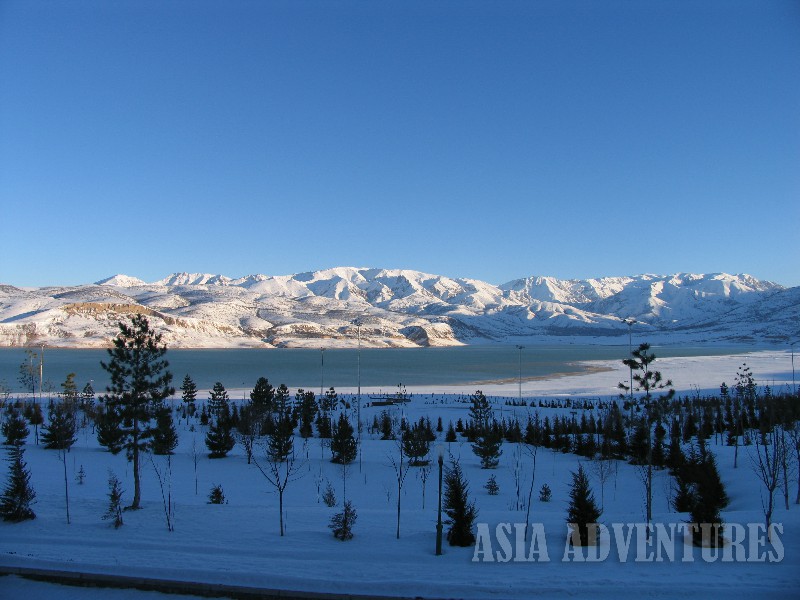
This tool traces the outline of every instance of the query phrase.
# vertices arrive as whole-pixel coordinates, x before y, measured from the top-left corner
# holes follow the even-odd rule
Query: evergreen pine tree
[[[478,432],[472,445],[473,452],[480,460],[482,469],[491,469],[496,468],[499,463],[499,458],[502,453],[501,447],[502,443],[502,439],[500,431],[494,427],[491,426],[483,428]]]
[[[333,428],[331,443],[332,462],[339,464],[348,464],[357,458],[358,444],[353,434],[354,430],[347,417],[343,411]]]
[[[495,476],[496,475],[492,474],[484,487],[490,495],[498,495],[500,489]]]
[[[468,495],[468,484],[457,460],[451,459],[451,466],[446,468],[445,479],[445,491],[443,501],[443,509],[447,516],[446,524],[450,525],[447,535],[447,539],[450,545],[463,547],[473,545],[475,541],[475,537],[472,531],[472,527],[478,513],[473,502],[469,502]]]
[[[140,314],[132,318],[130,325],[119,322],[120,332],[113,341],[113,348],[108,350],[110,358],[108,363],[101,362],[101,367],[109,373],[112,383],[103,399],[107,409],[114,409],[121,419],[122,442],[133,465],[134,493],[130,509],[140,509],[141,492],[140,485],[140,453],[149,449],[149,441],[153,432],[153,407],[175,392],[171,385],[172,375],[168,370],[169,363],[164,359],[167,349],[162,343],[162,336],[151,329],[147,318]]]
[[[240,419],[240,415],[238,406],[236,403],[232,403],[231,408],[230,414],[231,424],[233,428],[238,428],[239,423]]]
[[[228,405],[224,404],[220,414],[212,424],[207,432],[205,442],[210,452],[208,458],[223,458],[235,447],[235,439],[229,413]]]
[[[313,434],[312,425],[317,414],[318,406],[314,392],[308,391],[302,394],[299,404],[300,422],[299,434],[302,438],[310,438]]]
[[[29,434],[29,430],[26,422],[23,416],[14,408],[10,408],[0,428],[0,431],[5,439],[5,444],[13,446],[21,446],[25,444]]]
[[[329,439],[332,434],[332,427],[330,417],[321,410],[318,414],[316,422],[317,430],[318,434],[321,439]]]
[[[589,485],[589,479],[582,465],[579,465],[578,473],[572,472],[572,485],[569,493],[570,499],[567,518],[567,522],[577,529],[579,545],[584,546],[590,545],[588,525],[596,523],[601,514]],[[590,541],[594,544],[595,540]]]
[[[111,520],[116,529],[123,525],[122,510],[122,497],[123,491],[121,487],[121,483],[113,472],[109,472],[109,477],[108,481],[109,493],[108,492],[109,502],[106,513],[102,516],[103,520]]]
[[[552,498],[552,493],[551,489],[548,484],[545,483],[540,490],[539,499],[542,502],[550,502]]]
[[[267,378],[259,377],[253,389],[250,393],[250,399],[256,416],[262,419],[273,410],[274,388],[269,382]]]
[[[708,545],[714,547],[721,545],[723,532],[721,512],[728,504],[729,500],[721,480],[714,455],[701,443],[700,447],[692,449],[684,464],[676,470],[676,495],[672,502],[676,510],[690,513],[690,522],[697,523],[718,524],[715,535],[709,535],[709,531],[694,531],[694,542],[698,545]]]
[[[665,463],[673,475],[682,466],[685,461],[685,456],[682,449],[680,437],[671,437],[666,456]]]
[[[344,504],[342,511],[333,515],[329,527],[333,532],[334,537],[342,541],[346,541],[352,539],[353,535],[352,529],[357,519],[357,512],[348,499]]]
[[[453,421],[449,422],[447,431],[445,435],[445,442],[457,442],[457,436],[456,431],[452,422]]]
[[[28,418],[29,423],[34,426],[34,432],[35,442],[38,446],[39,440],[39,432],[38,427],[44,423],[44,416],[41,407],[38,403],[34,403],[30,414]]]
[[[287,401],[287,397],[282,394],[276,394],[274,407],[275,415],[272,421],[271,433],[269,434],[267,444],[267,455],[270,461],[274,463],[278,463],[286,461],[288,456],[292,453],[293,447],[293,423],[291,414],[292,410]]]
[[[189,374],[186,374],[180,388],[182,395],[182,401],[186,404],[189,409],[190,414],[194,412],[196,397],[197,399],[197,387]]]
[[[623,364],[631,369],[631,373],[636,373],[633,377],[634,390],[645,392],[644,400],[645,406],[649,405],[653,392],[660,390],[667,390],[662,399],[668,401],[675,395],[671,380],[664,381],[660,372],[651,370],[651,364],[657,359],[654,353],[648,353],[651,346],[647,343],[642,343],[632,354],[633,358],[623,360]],[[631,390],[631,386],[620,383],[617,388],[627,392]]]
[[[475,427],[479,432],[487,430],[490,426],[493,414],[491,406],[488,400],[482,391],[478,390],[470,398],[471,404],[470,411],[470,415]]]
[[[208,504],[225,504],[226,501],[224,491],[222,485],[214,484],[211,489],[209,496]]]
[[[409,458],[409,464],[412,466],[422,466],[427,465],[429,461],[425,459],[430,450],[430,441],[424,426],[416,422],[414,425],[402,433],[402,448],[403,454]]]
[[[320,399],[319,410],[319,415],[317,421],[317,427],[320,439],[330,439],[332,435],[332,424],[330,416],[331,411],[335,409],[339,402],[337,393],[333,387],[330,387]]]
[[[335,491],[330,481],[328,481],[324,492],[322,496],[322,499],[326,506],[331,507],[336,506],[337,502]]]
[[[391,440],[395,439],[395,435],[394,426],[391,415],[388,411],[384,410],[381,414],[380,424],[381,440]]]
[[[68,406],[72,406],[76,405],[79,397],[79,393],[75,381],[76,374],[73,372],[68,374],[65,381],[61,383],[62,390],[61,395],[63,400]]]
[[[178,444],[178,434],[173,422],[172,411],[168,405],[163,405],[156,410],[156,427],[153,433],[152,446],[153,453],[157,455],[171,455]]]
[[[49,423],[43,427],[42,441],[47,449],[68,450],[76,441],[76,437],[77,426],[75,417],[74,406],[69,406],[64,402],[54,402],[51,406],[49,412]]]
[[[81,404],[85,409],[92,406],[94,404],[95,392],[90,381],[84,387],[81,393],[81,397],[80,398]]]
[[[230,413],[229,396],[223,384],[218,381],[214,385],[209,395],[208,404],[208,412],[210,417],[217,417],[224,412],[227,412],[228,418],[230,418]]]
[[[651,456],[652,465],[659,468],[663,468],[666,464],[666,457],[664,447],[664,439],[666,435],[666,430],[660,421],[658,421],[653,432],[653,444]]]
[[[11,463],[8,482],[6,487],[0,499],[0,515],[5,521],[18,522],[35,518],[35,514],[31,507],[34,502],[36,495],[30,483],[31,475],[23,459],[24,450],[22,446],[12,446],[9,453],[9,459]]]
[[[125,441],[126,435],[122,428],[122,419],[117,409],[112,406],[104,408],[100,407],[96,415],[96,419],[97,439],[101,446],[105,447],[114,455],[118,454],[125,446]]]
[[[631,458],[630,463],[636,465],[643,465],[647,464],[648,454],[648,450],[650,434],[648,430],[649,426],[645,418],[641,416],[638,420],[631,436],[628,446]]]

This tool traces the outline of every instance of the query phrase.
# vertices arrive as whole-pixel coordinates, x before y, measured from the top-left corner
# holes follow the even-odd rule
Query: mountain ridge
[[[121,273],[90,284],[22,289],[0,284],[0,346],[43,344],[56,346],[85,347],[107,346],[116,333],[116,321],[134,312],[146,312],[171,347],[291,347],[354,346],[360,336],[363,345],[379,347],[405,347],[518,342],[580,336],[615,342],[629,330],[623,318],[635,318],[637,331],[665,339],[724,342],[775,342],[800,335],[800,288],[789,288],[748,275],[675,273],[577,279],[563,279],[534,275],[495,285],[477,279],[449,277],[411,270],[358,267],[337,267],[288,275],[253,274],[235,278],[220,274],[177,272],[151,283]]]

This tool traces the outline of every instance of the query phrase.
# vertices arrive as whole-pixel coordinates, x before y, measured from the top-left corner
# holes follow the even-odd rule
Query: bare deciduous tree
[[[285,456],[270,451],[270,444],[264,444],[264,459],[259,461],[254,453],[252,457],[252,461],[271,486],[277,491],[279,498],[279,514],[280,536],[284,536],[285,530],[283,504],[285,491],[289,484],[301,478],[300,472],[302,468],[302,463],[297,461],[293,451],[288,452]]]
[[[512,506],[512,510],[520,511],[526,508],[525,500],[523,497],[523,492],[524,476],[523,472],[524,466],[522,454],[522,445],[518,443],[514,446],[513,459],[511,469],[514,481],[515,495],[515,500]]]
[[[612,459],[598,455],[593,462],[593,471],[601,485],[601,510],[604,510],[604,488],[606,483],[614,473],[615,469],[614,461]]]
[[[537,444],[527,444],[526,447],[532,458],[531,479],[527,503],[526,518],[526,537],[530,522],[530,514],[532,503],[532,498],[535,480],[537,456],[539,445]],[[533,531],[531,528],[531,535],[533,535]]]
[[[165,455],[166,461],[166,465],[164,469],[160,469],[156,463],[152,453],[149,453],[150,460],[158,481],[162,497],[162,502],[165,514],[167,528],[170,532],[174,531],[174,527],[175,505],[172,499],[171,490],[172,469],[171,462],[171,455]]]
[[[421,482],[422,486],[422,510],[425,510],[426,484],[428,479],[431,472],[431,468],[430,464],[421,467],[417,470],[418,476]]]
[[[800,421],[794,421],[790,427],[787,427],[786,432],[791,442],[791,447],[794,451],[794,462],[797,478],[798,487],[797,490],[797,494],[795,504],[800,504]]]
[[[398,441],[396,445],[398,450],[398,458],[392,455],[388,457],[391,465],[394,469],[397,483],[397,517],[396,538],[400,539],[401,494],[402,490],[409,468],[409,463],[404,460],[403,441]]]
[[[768,539],[771,541],[770,525],[774,508],[774,493],[779,484],[781,465],[783,460],[782,453],[785,447],[776,440],[775,432],[765,434],[763,438],[763,444],[755,444],[754,451],[750,453],[751,464],[756,475],[763,485],[766,495],[762,494],[762,507],[764,514]]]

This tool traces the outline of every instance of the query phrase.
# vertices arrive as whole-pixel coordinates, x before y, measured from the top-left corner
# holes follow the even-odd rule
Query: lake
[[[169,349],[166,356],[174,377],[173,384],[177,389],[187,373],[200,389],[210,389],[217,380],[229,389],[252,388],[259,377],[267,377],[274,386],[284,382],[291,390],[302,388],[318,391],[320,387],[355,388],[358,382],[359,351],[354,349],[263,349]],[[520,374],[520,352],[513,344],[440,348],[386,349],[361,349],[360,354],[361,385],[393,392],[401,382],[405,386],[448,385],[517,380]],[[628,357],[628,345],[545,345],[529,345],[521,351],[521,372],[523,379],[551,376],[560,373],[576,373],[585,369],[577,362],[592,360],[621,360]],[[44,349],[44,387],[59,391],[68,373],[73,372],[79,389],[91,380],[96,392],[103,392],[109,380],[99,361],[108,361],[108,351],[95,349]],[[748,346],[653,346],[656,357],[730,355],[754,350]],[[0,382],[16,393],[22,391],[19,379],[20,365],[27,358],[23,348],[0,348]],[[35,364],[38,378],[38,357]]]

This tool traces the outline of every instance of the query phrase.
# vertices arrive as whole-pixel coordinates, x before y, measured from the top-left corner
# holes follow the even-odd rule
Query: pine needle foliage
[[[590,545],[588,525],[596,523],[601,514],[589,485],[589,479],[582,465],[579,465],[578,473],[572,472],[572,485],[569,493],[570,499],[567,518],[567,522],[576,525],[581,546]]]
[[[31,474],[23,458],[24,450],[22,446],[12,446],[9,455],[11,466],[7,485],[0,499],[0,514],[4,521],[19,522],[36,518],[31,506],[35,500],[36,495],[30,483]]]
[[[341,412],[337,424],[334,424],[331,443],[332,462],[339,464],[349,464],[357,457],[358,445],[354,435],[354,429],[344,412]]]
[[[11,408],[0,427],[0,431],[5,439],[4,443],[13,446],[20,446],[25,445],[29,432],[25,418],[16,410]]]
[[[342,541],[346,541],[353,538],[353,528],[357,519],[357,512],[349,500],[345,502],[342,511],[333,515],[330,522],[329,527],[333,532],[334,537]]]
[[[109,502],[106,513],[102,516],[104,520],[110,520],[116,529],[123,525],[122,510],[122,499],[123,491],[119,480],[113,472],[110,472],[108,481],[109,493],[108,492]]]
[[[76,439],[77,424],[74,410],[65,402],[54,402],[49,410],[49,423],[44,426],[41,439],[46,449],[67,450],[75,443]]]
[[[447,535],[447,539],[451,546],[459,546],[464,547],[473,545],[475,541],[475,536],[472,531],[473,524],[479,512],[475,507],[474,502],[470,502],[468,498],[469,490],[467,481],[457,460],[451,458],[451,465],[446,469],[444,482],[445,490],[443,501],[443,509],[447,517],[446,524],[450,525]]]
[[[101,361],[101,367],[110,374],[111,384],[103,398],[107,410],[114,410],[121,419],[122,445],[126,450],[128,458],[133,463],[134,495],[131,508],[137,510],[140,506],[141,493],[140,486],[140,453],[149,451],[154,428],[153,422],[154,410],[165,399],[176,391],[171,387],[172,375],[168,368],[169,363],[164,357],[168,349],[162,343],[162,336],[154,331],[144,315],[138,314],[132,318],[130,324],[119,322],[119,332],[108,352],[111,360],[107,363]]]

